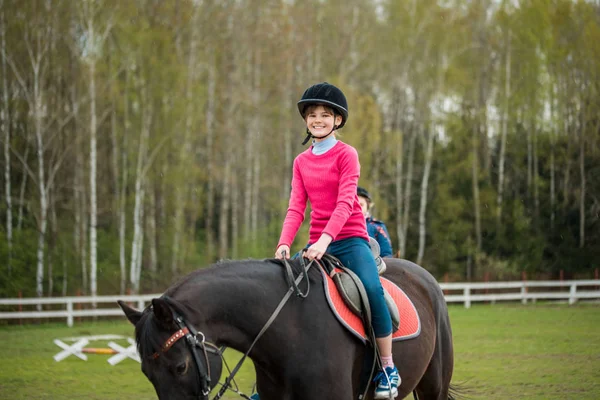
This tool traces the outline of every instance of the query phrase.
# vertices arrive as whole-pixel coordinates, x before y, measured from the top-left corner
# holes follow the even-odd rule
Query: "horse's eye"
[[[176,368],[176,370],[177,374],[182,375],[186,373],[187,369],[187,362],[183,362],[179,364],[178,364]]]

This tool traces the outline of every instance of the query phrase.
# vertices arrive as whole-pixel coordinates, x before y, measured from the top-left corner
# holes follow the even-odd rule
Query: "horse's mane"
[[[270,264],[278,266],[283,277],[285,273],[284,261],[276,259],[249,259],[245,260],[222,260],[204,268],[196,270],[182,277],[173,284],[165,291],[165,295],[176,297],[177,292],[183,289],[185,285],[205,280],[208,285],[213,277],[226,276],[232,279],[256,279],[256,270],[262,268],[268,268]],[[165,329],[160,327],[150,305],[144,311],[137,324],[135,332],[138,351],[142,358],[152,358],[153,354],[160,349],[162,345],[160,332]],[[296,277],[301,273],[303,264],[300,259],[291,259],[287,261],[291,268]],[[310,280],[320,282],[322,277],[315,265],[308,272]]]
[[[264,268],[268,265],[277,265],[281,267],[281,273],[285,274],[284,260],[266,258],[268,259],[221,260],[220,260],[204,268],[193,271],[186,275],[180,278],[165,291],[165,294],[172,296],[184,285],[204,279],[210,279],[209,276],[217,276],[223,274],[227,274],[232,277],[238,275],[242,278],[248,275],[253,276],[257,269]],[[296,259],[288,259],[287,261],[296,276],[302,271],[302,260],[298,258]],[[314,279],[319,279],[320,274],[316,274],[317,268],[312,268],[309,272],[309,276]],[[309,263],[305,259],[304,264]],[[255,266],[256,269],[251,268]]]

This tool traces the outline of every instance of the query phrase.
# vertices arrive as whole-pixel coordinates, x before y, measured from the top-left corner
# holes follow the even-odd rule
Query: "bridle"
[[[210,392],[210,384],[211,380],[210,373],[210,365],[208,357],[208,353],[216,354],[223,359],[222,350],[211,342],[206,341],[205,335],[201,332],[197,331],[193,326],[185,321],[183,317],[178,312],[173,309],[177,307],[172,299],[166,295],[162,297],[171,307],[174,321],[180,329],[170,336],[161,347],[160,352],[155,352],[152,357],[156,359],[163,353],[165,353],[178,341],[182,338],[186,337],[186,342],[191,352],[198,370],[198,376],[201,393],[200,399],[203,400],[207,399]],[[201,349],[204,360],[203,364],[197,350]]]
[[[174,300],[167,296],[162,297],[170,305],[174,321],[180,329],[171,335],[162,345],[160,351],[153,354],[154,359],[160,357],[161,353],[165,353],[178,341],[184,337],[196,364],[198,371],[198,377],[201,390],[199,400],[208,400],[211,389],[210,365],[208,358],[208,352],[220,356],[222,362],[227,365],[223,355],[223,350],[211,342],[207,341],[205,335],[197,330],[182,317],[176,310],[178,308]],[[219,400],[224,394],[227,389],[231,390],[231,383],[248,355],[259,339],[271,325],[293,293],[300,297],[304,298],[309,294],[310,284],[307,273],[313,263],[312,261],[305,265],[304,258],[300,257],[303,272],[294,279],[293,273],[287,259],[283,258],[289,288],[284,296],[270,317],[257,335],[247,351],[239,361],[226,379],[221,388],[213,400]],[[303,294],[298,285],[306,277],[307,288]],[[250,398],[237,390],[233,390],[244,398],[250,400]],[[197,349],[201,349],[204,360],[203,364]]]

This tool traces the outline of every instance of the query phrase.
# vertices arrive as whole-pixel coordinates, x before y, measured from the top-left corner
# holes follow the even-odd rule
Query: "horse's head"
[[[129,321],[135,326],[136,341],[140,355],[142,371],[152,383],[160,400],[168,399],[172,400],[185,399],[208,399],[207,389],[212,389],[216,384],[220,376],[222,367],[222,361],[220,353],[216,347],[205,340],[203,332],[199,331],[194,341],[194,327],[186,323],[179,310],[173,309],[172,302],[163,298],[152,299],[152,306],[147,308],[142,312],[130,307],[122,301],[118,302]]]

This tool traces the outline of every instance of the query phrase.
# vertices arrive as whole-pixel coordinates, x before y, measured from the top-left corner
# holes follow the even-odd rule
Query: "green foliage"
[[[52,4],[6,0],[0,5],[4,17],[7,69],[0,72],[7,81],[8,105],[1,101],[0,114],[10,116],[10,124],[0,124],[0,143],[10,132],[9,183],[1,173],[0,296],[35,295],[38,242],[41,224],[40,163],[48,202],[47,230],[44,239],[44,291],[53,283],[53,295],[83,291],[85,268],[89,274],[91,78],[94,72],[97,139],[98,289],[103,294],[121,290],[120,241],[124,243],[128,289],[136,199],[142,212],[139,228],[143,233],[142,291],[160,290],[182,274],[213,263],[219,258],[272,257],[285,214],[293,157],[302,151],[303,127],[294,104],[308,85],[328,80],[345,90],[351,115],[339,138],[358,148],[361,161],[361,184],[369,188],[376,201],[375,216],[387,223],[395,248],[401,235],[397,228],[406,229],[406,258],[415,259],[419,249],[423,176],[428,162],[425,151],[429,134],[436,138],[426,195],[424,263],[438,278],[447,273],[457,280],[465,279],[466,265],[473,265],[473,280],[489,275],[509,278],[520,273],[590,277],[600,261],[600,236],[598,226],[600,160],[597,110],[600,106],[600,23],[597,3],[539,0],[527,2],[415,1],[305,1],[229,2],[101,0]],[[10,185],[14,238],[9,280],[5,191]],[[309,211],[294,245],[294,252],[306,245]],[[498,220],[499,164],[504,157],[502,214]],[[506,153],[501,154],[501,132],[506,114]],[[410,206],[407,227],[402,226],[405,195]],[[25,210],[21,229],[17,229],[17,209]],[[90,43],[90,21],[98,38]],[[118,235],[123,212],[124,240]],[[7,173],[5,156],[0,158],[0,168]],[[416,138],[414,152],[409,158],[411,138]],[[481,225],[481,238],[477,238],[476,223]]]
[[[6,232],[0,230],[0,252],[2,271],[0,275],[0,296],[5,297],[16,297],[20,292],[23,297],[35,297],[35,277],[37,260],[35,248],[37,248],[38,236],[36,231],[31,229],[13,230],[13,236],[12,255],[9,273],[8,256],[9,252]]]

